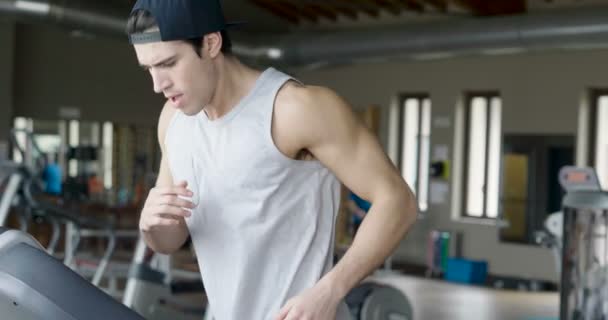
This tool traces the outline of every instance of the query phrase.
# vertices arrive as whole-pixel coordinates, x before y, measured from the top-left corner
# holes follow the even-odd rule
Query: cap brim
[[[135,44],[143,44],[155,42],[163,42],[162,37],[160,31],[154,31],[150,32],[140,33],[129,35],[129,42],[134,45]],[[248,23],[245,21],[236,21],[234,22],[229,22],[224,25],[226,29],[237,27]]]
[[[161,42],[162,40],[161,34],[159,31],[156,31],[152,32],[138,33],[129,35],[129,40],[130,44],[134,45],[137,44],[143,44],[157,42]]]

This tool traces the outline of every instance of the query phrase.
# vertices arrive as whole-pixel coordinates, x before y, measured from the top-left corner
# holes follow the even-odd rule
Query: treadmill
[[[4,320],[38,320],[42,319],[55,320],[103,320],[107,319],[128,320],[139,320],[144,318],[103,292],[85,279],[45,252],[43,247],[32,237],[23,232],[0,227],[0,317]]]

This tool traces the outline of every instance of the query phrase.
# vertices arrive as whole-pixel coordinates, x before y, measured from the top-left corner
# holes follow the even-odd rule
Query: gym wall
[[[463,57],[446,60],[374,64],[334,68],[319,71],[297,70],[297,75],[305,82],[322,84],[334,88],[356,106],[375,104],[383,106],[382,137],[386,147],[388,127],[387,123],[388,109],[392,98],[398,93],[430,93],[433,117],[448,117],[451,124],[449,128],[437,128],[433,126],[431,134],[432,145],[447,145],[452,157],[454,130],[454,111],[458,100],[464,91],[498,90],[503,100],[503,133],[551,134],[576,134],[579,103],[586,89],[593,87],[608,87],[608,65],[606,61],[608,51],[596,50],[512,55],[505,56]],[[430,229],[443,229],[464,232],[463,255],[468,258],[488,260],[491,274],[558,281],[553,258],[550,251],[532,246],[499,243],[497,228],[493,226],[457,221],[452,218],[452,183],[446,203],[431,205],[425,219],[419,221],[398,250],[397,258],[425,265],[427,236]]]
[[[81,120],[92,120],[155,125],[164,102],[161,96],[153,93],[151,77],[139,67],[133,50],[126,38],[118,39],[73,37],[64,31],[51,26],[40,27],[19,24],[16,31],[16,58],[14,84],[15,115],[40,119],[58,119],[59,109],[65,107],[81,109]]]
[[[0,76],[0,142],[8,140],[8,132],[10,128],[10,122],[13,106],[13,88],[12,83],[14,68],[14,45],[15,41],[14,37],[15,31],[14,33],[15,26],[13,22],[5,20],[0,20],[0,49]]]

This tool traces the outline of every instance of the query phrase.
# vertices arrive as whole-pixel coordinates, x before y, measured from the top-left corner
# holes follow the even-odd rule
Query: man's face
[[[215,90],[216,80],[215,70],[211,58],[202,51],[202,58],[198,55],[190,44],[183,41],[173,41],[169,42],[159,42],[144,44],[139,44],[134,46],[139,64],[152,76],[154,92],[163,94],[173,106],[188,115],[197,115],[209,103]]]

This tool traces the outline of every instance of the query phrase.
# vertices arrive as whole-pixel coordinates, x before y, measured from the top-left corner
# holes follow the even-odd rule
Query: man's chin
[[[186,106],[183,108],[181,108],[181,110],[185,115],[190,116],[194,116],[200,113],[201,109],[200,111],[198,108],[191,106]]]

